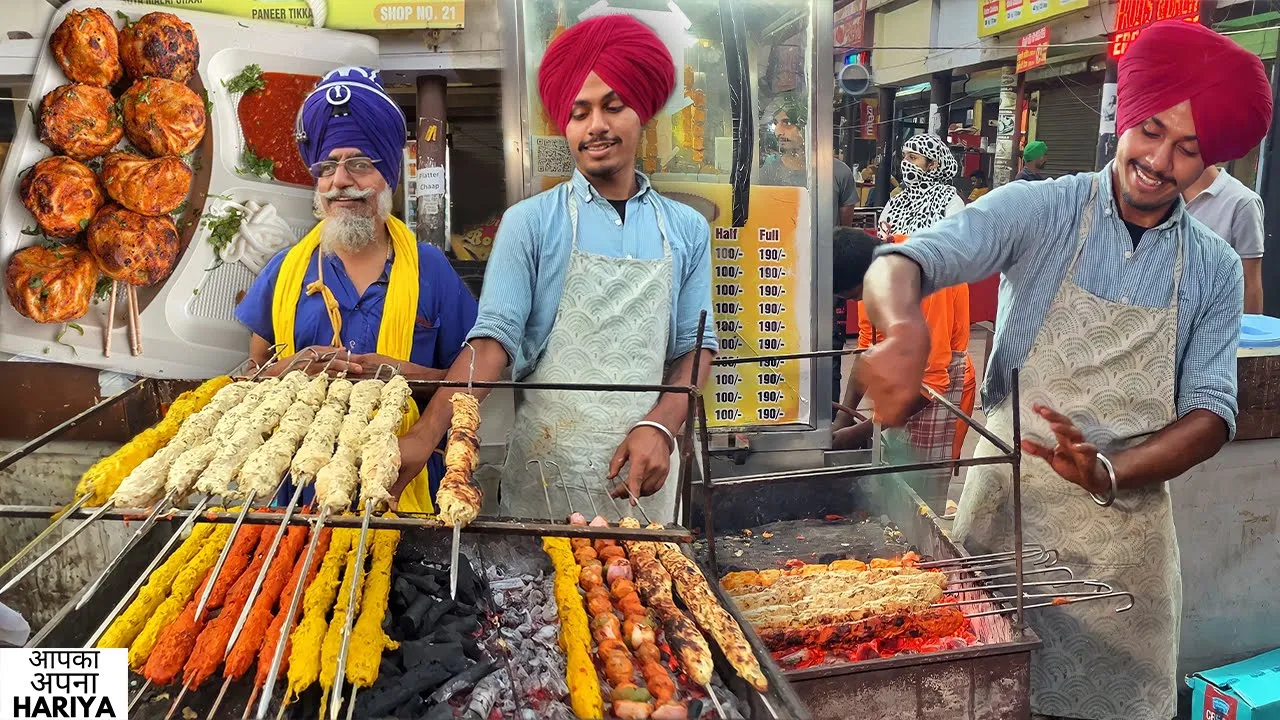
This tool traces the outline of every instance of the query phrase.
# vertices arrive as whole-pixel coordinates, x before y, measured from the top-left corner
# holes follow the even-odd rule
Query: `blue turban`
[[[328,158],[333,150],[346,147],[357,148],[379,162],[375,165],[393,191],[401,178],[402,159],[407,135],[407,122],[398,105],[386,94],[377,70],[363,67],[340,67],[328,73],[303,102],[298,120],[297,137],[302,157],[308,166]]]

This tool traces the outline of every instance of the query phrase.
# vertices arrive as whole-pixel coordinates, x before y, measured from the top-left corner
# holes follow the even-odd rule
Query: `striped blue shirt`
[[[710,227],[706,219],[690,207],[659,195],[643,174],[637,173],[639,191],[626,202],[625,223],[611,204],[599,195],[580,172],[575,171],[571,181],[518,203],[504,213],[486,269],[477,319],[468,339],[491,338],[501,342],[511,360],[513,379],[522,379],[533,370],[545,349],[557,313],[572,247],[572,232],[567,206],[569,192],[578,193],[579,251],[619,258],[661,259],[664,253],[655,213],[663,213],[673,262],[672,302],[666,351],[668,363],[696,348],[700,312],[708,312],[701,347],[717,349],[711,305]]]
[[[912,236],[905,244],[882,247],[878,254],[899,253],[915,261],[922,268],[922,292],[926,294],[947,286],[984,279],[997,271],[1002,273],[994,345],[983,388],[983,408],[992,409],[1009,393],[1010,370],[1023,365],[1077,247],[1077,225],[1095,178],[1099,179],[1093,224],[1073,279],[1080,287],[1107,300],[1147,307],[1169,307],[1179,231],[1184,241],[1184,269],[1180,287],[1176,345],[1176,409],[1179,418],[1196,409],[1206,409],[1222,417],[1234,437],[1236,413],[1236,356],[1243,305],[1243,281],[1241,261],[1229,245],[1185,212],[1181,198],[1167,221],[1147,231],[1135,249],[1112,194],[1112,164],[1100,173],[1087,173],[1034,183],[1015,182],[991,192],[961,212]]]

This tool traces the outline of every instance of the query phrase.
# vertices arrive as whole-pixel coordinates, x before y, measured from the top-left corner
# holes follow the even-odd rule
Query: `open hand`
[[[1022,451],[1043,459],[1056,472],[1065,479],[1095,494],[1104,494],[1110,489],[1110,479],[1100,467],[1096,445],[1086,442],[1082,432],[1070,418],[1046,406],[1035,404],[1033,411],[1048,421],[1056,439],[1056,446],[1051,448],[1025,438],[1021,443]]]
[[[637,498],[652,495],[660,490],[666,482],[670,467],[670,455],[672,451],[668,438],[660,431],[651,427],[641,426],[632,429],[616,451],[609,466],[608,480],[616,480],[624,466],[630,466],[626,485],[618,484],[611,493],[613,497],[628,498],[628,491]]]
[[[409,434],[399,439],[399,445],[401,460],[399,476],[389,492],[392,498],[391,509],[396,511],[399,497],[416,476],[422,472],[434,451],[434,447],[426,444]]]

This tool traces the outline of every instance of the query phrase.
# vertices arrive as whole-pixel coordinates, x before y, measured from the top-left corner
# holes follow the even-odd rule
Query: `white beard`
[[[373,242],[378,225],[374,215],[340,209],[324,211],[324,195],[317,191],[315,197],[316,215],[325,221],[321,226],[320,247],[325,254],[332,254],[339,251],[349,253],[357,253],[365,249]],[[377,196],[376,219],[385,222],[391,213],[393,199],[391,189],[386,186]],[[336,195],[336,191],[331,191],[329,195]]]

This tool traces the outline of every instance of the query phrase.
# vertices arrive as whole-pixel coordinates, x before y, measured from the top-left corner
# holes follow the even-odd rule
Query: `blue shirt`
[[[477,302],[442,252],[435,247],[419,243],[419,297],[410,362],[425,367],[447,369],[457,356],[476,318]],[[338,302],[342,319],[341,338],[351,353],[372,353],[377,351],[377,341],[388,284],[391,261],[387,262],[381,277],[367,288],[362,296],[358,295],[340,259],[335,254],[323,257],[325,283]],[[271,259],[235,310],[235,318],[270,344],[276,343],[272,317],[272,304],[276,281],[288,248]],[[314,345],[328,345],[332,339],[332,327],[321,294],[305,295],[305,287],[317,278],[317,264],[313,254],[298,292],[299,298],[295,324],[294,346],[299,350]]]
[[[1236,413],[1236,356],[1243,303],[1242,262],[1230,246],[1187,213],[1180,197],[1167,221],[1146,231],[1136,249],[1116,206],[1112,190],[1112,166],[1099,173],[1087,173],[1034,183],[1015,182],[993,191],[958,213],[914,235],[905,243],[881,248],[877,254],[904,254],[921,266],[923,295],[954,284],[979,281],[998,271],[1002,273],[994,346],[983,388],[983,407],[990,410],[1008,394],[1011,369],[1023,365],[1077,247],[1077,225],[1095,178],[1099,181],[1092,227],[1073,280],[1083,289],[1111,301],[1156,308],[1170,305],[1179,233],[1184,245],[1184,264],[1179,293],[1176,341],[1176,410],[1179,418],[1198,408],[1220,415],[1234,437]]]
[[[656,213],[662,213],[673,259],[672,307],[666,353],[668,363],[696,348],[700,312],[708,313],[700,347],[717,350],[712,313],[710,231],[707,220],[690,207],[661,196],[639,172],[639,190],[626,204],[625,223],[606,199],[599,195],[580,172],[575,171],[571,181],[514,205],[503,216],[487,266],[477,320],[468,338],[493,338],[502,344],[513,364],[513,378],[522,379],[534,369],[544,350],[557,314],[572,247],[572,232],[567,206],[569,191],[579,195],[579,251],[619,258],[661,259],[663,253]]]

